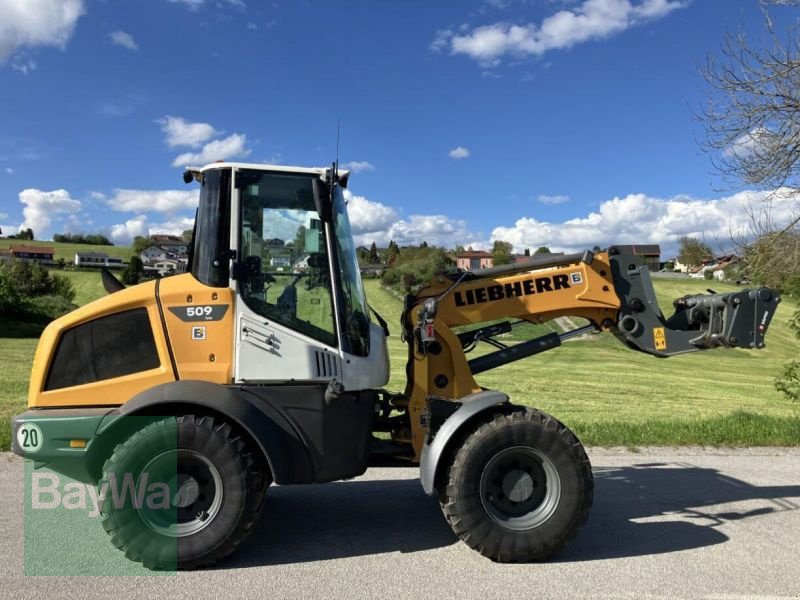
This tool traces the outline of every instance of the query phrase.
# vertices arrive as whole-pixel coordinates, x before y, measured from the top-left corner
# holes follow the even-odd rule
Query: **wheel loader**
[[[471,548],[498,562],[542,561],[559,550],[586,522],[593,499],[592,467],[580,442],[566,426],[545,412],[512,403],[502,391],[481,388],[475,375],[556,348],[568,339],[594,332],[609,332],[632,350],[661,357],[722,347],[760,349],[780,297],[768,288],[687,296],[674,301],[674,314],[666,318],[658,306],[647,268],[629,245],[477,270],[440,273],[419,292],[406,296],[399,332],[408,349],[405,390],[392,393],[383,389],[389,378],[386,322],[369,307],[362,282],[344,196],[350,174],[335,167],[310,168],[219,162],[185,171],[184,182],[201,186],[187,273],[125,287],[108,272],[102,274],[108,295],[53,321],[42,333],[33,363],[27,411],[13,418],[13,452],[100,490],[102,522],[112,541],[128,558],[155,569],[208,567],[228,555],[246,538],[261,511],[268,486],[321,483],[357,477],[379,461],[418,464],[423,491],[436,496],[453,531]],[[509,345],[504,336],[519,325],[541,324],[563,316],[579,318],[587,325]],[[119,482],[162,492],[158,498],[114,493]]]

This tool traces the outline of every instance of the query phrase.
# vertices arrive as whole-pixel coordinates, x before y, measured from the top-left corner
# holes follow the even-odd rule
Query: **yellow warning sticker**
[[[667,346],[665,331],[665,327],[657,327],[653,329],[654,345],[656,350],[666,350]]]

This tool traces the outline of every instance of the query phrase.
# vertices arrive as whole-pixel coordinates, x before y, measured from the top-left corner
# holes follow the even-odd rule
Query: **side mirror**
[[[332,221],[332,203],[331,190],[328,184],[320,179],[313,179],[312,183],[315,206],[318,214],[322,221],[327,223]]]

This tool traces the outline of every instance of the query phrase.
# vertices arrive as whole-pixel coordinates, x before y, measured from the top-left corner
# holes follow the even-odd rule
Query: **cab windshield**
[[[370,328],[369,311],[361,277],[347,211],[346,202],[341,188],[337,185],[334,189],[333,223],[337,270],[341,287],[343,332],[351,353],[366,357],[369,353]]]

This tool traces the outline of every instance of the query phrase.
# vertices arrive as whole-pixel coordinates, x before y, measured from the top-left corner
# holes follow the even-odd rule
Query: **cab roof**
[[[330,167],[305,167],[257,163],[232,162],[228,161],[219,161],[200,167],[187,166],[185,170],[186,173],[192,173],[196,178],[202,173],[208,170],[223,168],[234,168],[251,169],[272,172],[305,174],[316,175],[322,178],[326,177]],[[339,170],[338,173],[340,187],[346,188],[349,177],[351,173],[350,170]]]

